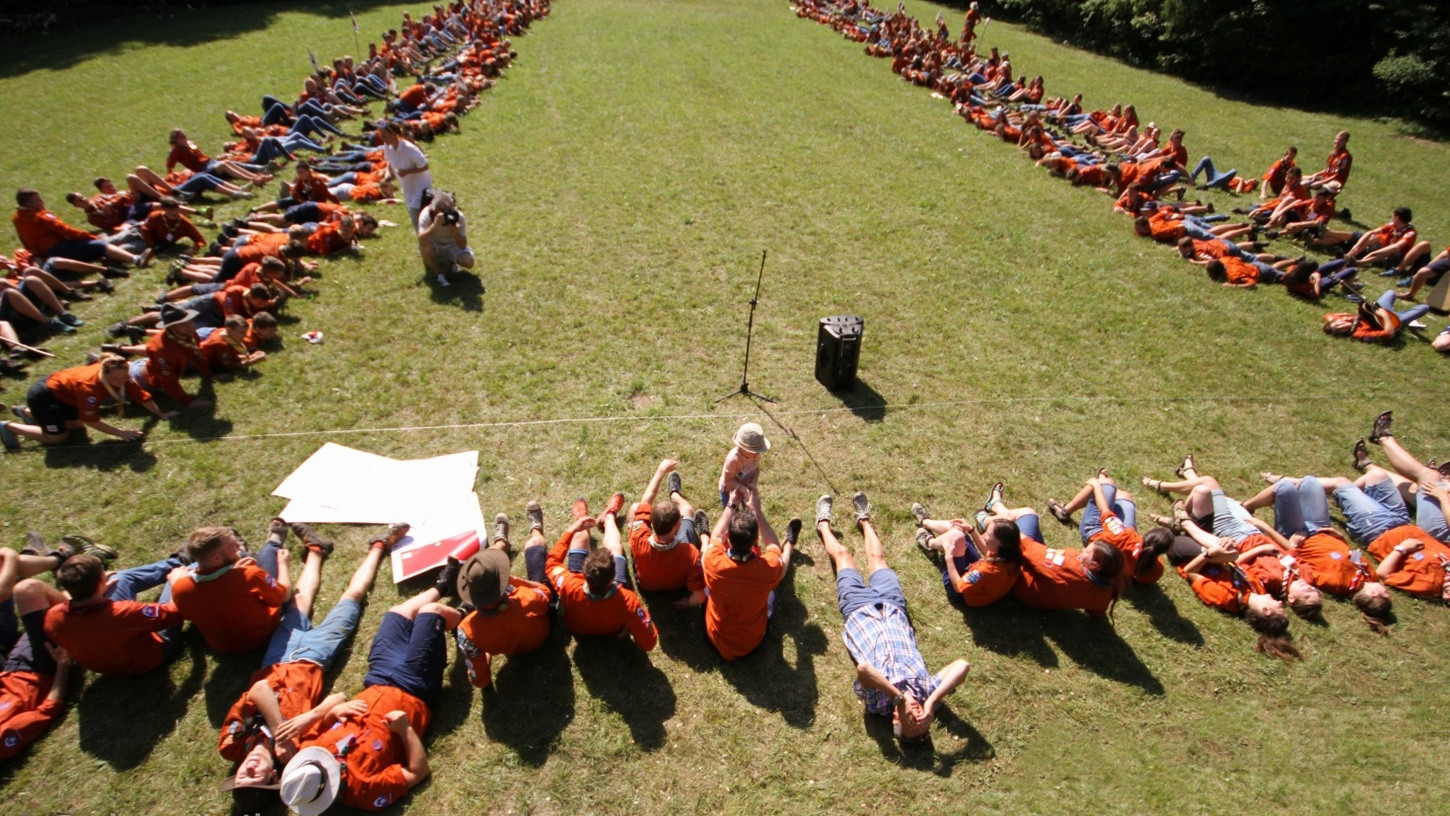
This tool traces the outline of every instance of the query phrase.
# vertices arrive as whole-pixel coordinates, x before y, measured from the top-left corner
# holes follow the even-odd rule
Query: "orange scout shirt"
[[[256,564],[233,564],[207,574],[191,573],[172,584],[172,601],[186,619],[194,623],[213,650],[222,653],[247,651],[260,648],[266,644],[281,618],[282,607],[291,597],[291,591]]]
[[[1093,615],[1105,614],[1113,599],[1111,587],[1095,582],[1084,570],[1079,560],[1081,550],[1049,548],[1033,539],[1022,537],[1021,544],[1023,562],[1019,578],[1014,588],[1014,594],[1023,603],[1038,609],[1081,609]]]
[[[772,545],[743,562],[734,561],[725,546],[711,547],[703,559],[703,578],[709,592],[705,612],[706,633],[724,659],[732,659],[747,654],[757,647],[764,637],[768,620],[767,604],[770,594],[783,578],[780,547]]]
[[[693,591],[704,588],[698,548],[688,541],[676,543],[666,549],[654,546],[654,534],[650,524],[651,506],[642,502],[635,504],[628,528],[629,543],[634,562],[638,588],[643,591],[667,591],[680,589],[687,586]]]
[[[107,386],[101,379],[101,363],[65,369],[53,373],[46,379],[46,387],[58,401],[76,408],[82,422],[96,422],[100,420],[100,411],[113,406],[116,402]],[[123,388],[124,398],[135,403],[143,403],[151,400],[151,395],[128,378]]]
[[[1395,587],[1418,597],[1429,598],[1440,598],[1446,573],[1445,559],[1450,559],[1450,549],[1422,529],[1414,525],[1401,525],[1387,531],[1375,539],[1368,547],[1368,551],[1378,559],[1383,560],[1389,556],[1394,547],[1412,538],[1424,543],[1423,549],[1405,556],[1399,570],[1391,574],[1384,582],[1388,586]]]
[[[133,675],[145,673],[160,665],[163,658],[162,642],[157,632],[184,621],[175,604],[144,603],[103,599],[78,607],[69,602],[50,607],[46,614],[43,627],[51,641],[67,650],[76,663],[92,671],[104,674]]]
[[[491,615],[476,610],[465,616],[455,631],[455,639],[460,653],[465,659],[469,681],[474,687],[485,688],[491,684],[490,660],[493,655],[511,655],[527,653],[538,649],[549,636],[551,615],[551,593],[548,586],[516,577],[509,577],[511,590],[502,609]]]
[[[1326,533],[1317,533],[1308,537],[1293,553],[1300,578],[1321,590],[1337,595],[1351,595],[1360,589],[1369,578],[1369,570],[1361,551],[1353,550],[1339,537]]]
[[[1020,569],[1017,565],[1009,562],[983,559],[974,562],[953,586],[966,605],[974,607],[984,606],[993,603],[1012,591],[1019,577]]]
[[[322,699],[324,676],[322,666],[306,661],[275,664],[252,674],[250,682],[265,681],[277,697],[280,713],[284,720],[295,717],[311,709]],[[261,720],[260,713],[249,697],[250,685],[228,711],[219,732],[218,751],[225,758],[233,762],[241,762],[252,748],[259,733],[253,724]]]
[[[55,245],[68,240],[95,240],[97,236],[66,223],[55,215],[44,209],[37,210],[18,208],[12,218],[13,225],[22,244],[28,251],[37,256],[45,256]]]
[[[366,810],[382,810],[405,796],[409,789],[402,770],[406,755],[405,744],[388,727],[385,715],[396,710],[404,711],[412,728],[421,736],[430,722],[430,713],[423,701],[395,687],[377,684],[366,689],[354,698],[367,704],[367,712],[359,717],[342,719],[324,718],[299,740],[299,749],[316,745],[334,754],[343,765],[342,782],[339,800],[347,805]]]
[[[565,532],[550,553],[546,563],[546,572],[554,586],[564,613],[564,621],[569,630],[576,635],[603,635],[612,636],[627,628],[641,651],[651,651],[656,644],[658,635],[648,612],[633,591],[614,583],[603,597],[592,597],[583,574],[569,571],[566,562],[571,536]]]
[[[1123,576],[1125,581],[1130,580],[1140,584],[1147,584],[1155,582],[1164,574],[1164,568],[1161,560],[1155,559],[1155,564],[1142,575],[1136,575],[1137,566],[1143,550],[1143,538],[1136,530],[1125,525],[1116,514],[1110,512],[1102,515],[1102,530],[1091,537],[1088,541],[1102,541],[1121,551],[1124,556]]]
[[[51,690],[53,676],[21,671],[0,673],[0,761],[15,756],[47,730],[64,709],[63,701],[46,699]]]
[[[163,331],[150,337],[145,344],[147,356],[146,374],[149,383],[180,404],[185,405],[191,402],[192,398],[180,384],[180,377],[189,370],[195,369],[202,377],[211,377],[211,371],[194,339],[186,343],[179,340],[168,331]]]

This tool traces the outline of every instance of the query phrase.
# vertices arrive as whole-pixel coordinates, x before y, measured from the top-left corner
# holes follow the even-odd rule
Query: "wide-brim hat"
[[[736,432],[734,441],[737,446],[754,453],[762,453],[770,449],[770,443],[764,434],[763,429],[758,423],[744,423]]]
[[[461,600],[475,608],[487,609],[496,604],[507,589],[510,571],[510,563],[506,554],[499,549],[485,548],[474,554],[460,568],[457,581],[457,588]]]
[[[198,313],[193,310],[187,309],[171,304],[165,304],[160,308],[158,328],[165,329],[192,321],[197,317]]]
[[[280,780],[279,791],[282,802],[292,811],[300,816],[317,816],[333,804],[340,790],[340,764],[334,755],[326,749],[316,746],[310,746],[299,751],[286,766]]]

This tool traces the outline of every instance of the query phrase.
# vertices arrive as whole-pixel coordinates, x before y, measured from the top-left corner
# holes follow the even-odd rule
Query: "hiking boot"
[[[670,496],[680,492],[681,483],[679,471],[672,470],[665,484],[669,486]]]
[[[389,525],[387,533],[376,536],[369,541],[369,547],[379,547],[387,554],[401,539],[407,535],[410,529],[410,525],[406,523],[394,523]]]
[[[48,545],[39,531],[28,531],[25,538],[25,545],[19,552],[26,555],[48,556],[53,554],[54,552]]]
[[[113,338],[120,338],[128,333],[127,331],[129,327],[126,321],[119,321],[107,327],[106,331],[109,336]]]
[[[833,511],[833,498],[828,494],[820,496],[817,501],[815,507],[815,522],[818,524],[822,522],[830,523]]]
[[[274,517],[269,523],[269,538],[274,536],[278,538],[279,544],[285,545],[288,535],[291,529],[287,522],[280,517]]]
[[[709,517],[703,509],[697,509],[693,517],[694,522],[697,535],[702,536],[707,535],[710,531]]]
[[[108,266],[102,270],[102,275],[107,278],[129,278],[131,275],[130,271],[122,268],[112,267]]]
[[[104,343],[100,345],[100,350],[104,353],[109,353],[124,357],[129,356],[125,351],[121,344]]]
[[[445,598],[457,597],[457,582],[462,562],[457,558],[449,556],[446,563],[435,581],[434,588]]]
[[[1354,445],[1352,451],[1353,458],[1352,465],[1358,472],[1364,472],[1372,462],[1367,450],[1366,439],[1360,439]]]
[[[495,516],[493,542],[502,541],[507,545],[508,543],[510,528],[510,523],[508,518],[504,513],[500,513]]]
[[[930,516],[922,504],[918,503],[912,503],[910,512],[916,520],[917,527],[923,527],[925,522]]]
[[[1047,505],[1050,514],[1058,521],[1065,526],[1073,526],[1073,522],[1071,515],[1063,504],[1058,500],[1050,498]]]
[[[154,254],[154,250],[148,248],[134,259],[134,265],[137,269],[150,267]]]
[[[575,500],[571,509],[573,520],[576,522],[590,515],[587,500],[581,497]]]
[[[535,501],[531,500],[526,507],[526,516],[529,520],[531,530],[543,531],[544,517],[541,506]]]
[[[108,294],[113,294],[115,290],[115,286],[110,279],[103,277],[96,279],[96,288],[102,292]]]
[[[316,551],[325,558],[331,555],[335,546],[331,540],[316,533],[308,524],[296,522],[290,524],[291,530],[302,540],[308,551]]]
[[[916,544],[922,551],[928,555],[933,555],[938,551],[930,545],[932,537],[931,533],[924,528],[918,528],[915,536]]]
[[[785,542],[788,546],[796,544],[803,525],[802,520],[798,517],[793,517],[788,523],[786,531]]]
[[[94,298],[77,289],[72,288],[62,292],[62,298],[71,302],[85,302],[92,301]]]
[[[870,505],[864,492],[859,491],[852,495],[851,500],[857,524],[870,519]]]
[[[57,551],[67,548],[71,549],[71,554],[88,554],[93,555],[108,564],[118,559],[118,552],[113,547],[99,544],[86,536],[78,534],[68,534],[63,536],[61,547]]]
[[[1392,437],[1391,427],[1392,421],[1392,411],[1385,411],[1378,416],[1374,422],[1372,432],[1368,437],[1368,441],[1378,445],[1383,437]]]
[[[617,515],[624,506],[624,494],[621,492],[617,492],[610,497],[601,513],[597,516],[596,521],[598,525],[602,528],[606,517],[612,515]]]

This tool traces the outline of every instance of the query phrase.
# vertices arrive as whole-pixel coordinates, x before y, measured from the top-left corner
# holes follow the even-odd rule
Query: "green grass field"
[[[290,304],[282,349],[250,376],[216,384],[217,409],[154,428],[145,447],[105,443],[3,456],[0,543],[18,547],[25,531],[83,532],[121,548],[126,565],[165,555],[199,524],[234,523],[256,543],[282,503],[270,490],[326,440],[402,459],[480,449],[478,492],[487,517],[541,501],[553,536],[574,498],[640,493],[660,458],[679,458],[687,495],[711,510],[719,464],[740,421],[762,421],[773,443],[760,482],[771,521],[809,515],[817,495],[866,490],[912,605],[922,651],[932,668],[964,655],[974,667],[935,728],[933,750],[902,752],[854,698],[828,559],[812,535],[783,587],[774,631],[758,654],[724,666],[705,642],[701,618],[649,597],[662,637],[653,654],[557,637],[539,654],[504,662],[490,694],[473,693],[458,670],[426,738],[435,774],[402,807],[417,813],[1130,812],[1433,812],[1441,808],[1450,621],[1444,608],[1397,596],[1393,634],[1376,638],[1347,603],[1327,603],[1326,625],[1291,624],[1305,663],[1286,666],[1253,653],[1250,629],[1202,606],[1176,576],[1125,597],[1111,623],[1004,603],[964,616],[945,602],[935,570],[912,546],[911,501],[944,515],[969,515],[999,478],[1012,505],[1066,498],[1100,465],[1126,483],[1166,474],[1189,451],[1236,496],[1256,492],[1258,470],[1340,474],[1376,412],[1393,407],[1401,440],[1420,457],[1449,456],[1443,365],[1422,338],[1387,349],[1323,336],[1318,317],[1346,303],[1302,304],[1275,287],[1227,292],[1132,231],[1106,196],[1057,181],[825,27],[797,19],[782,0],[558,0],[552,15],[516,41],[518,63],[453,136],[428,145],[436,183],[459,192],[487,288],[426,286],[407,230],[390,230],[359,257],[325,263],[316,299]],[[311,47],[321,60],[354,49],[345,10],[261,6],[146,17],[4,45],[14,67],[0,71],[0,189],[34,186],[68,219],[63,192],[163,157],[166,130],[181,125],[206,150],[224,137],[223,109],[253,112],[262,93],[295,93]],[[165,674],[131,681],[89,678],[59,725],[27,754],[0,767],[7,814],[224,813],[215,729],[258,657],[215,658],[194,647]],[[1232,101],[995,23],[984,34],[1055,95],[1082,91],[1091,107],[1131,100],[1146,120],[1187,128],[1189,151],[1256,174],[1293,142],[1313,167],[1343,120]],[[1432,241],[1450,236],[1450,150],[1370,121],[1352,121],[1355,175],[1341,202],[1373,227],[1404,203]],[[817,319],[855,313],[867,321],[857,391],[838,398],[812,379]],[[48,344],[69,366],[159,288],[160,268],[77,310],[89,326]],[[768,250],[749,383],[780,403],[712,402],[738,386],[745,321],[761,251]],[[334,690],[359,691],[369,637],[388,605],[417,587],[394,589],[385,569]],[[331,605],[373,529],[340,527],[318,606]],[[365,40],[419,5],[359,9]],[[1047,522],[1049,545],[1076,545],[1076,534]],[[1167,500],[1142,494],[1142,511],[1166,512]],[[26,383],[8,380],[2,397],[19,403]],[[913,1],[908,10],[928,22],[938,7]],[[297,338],[313,327],[328,335],[318,347]]]

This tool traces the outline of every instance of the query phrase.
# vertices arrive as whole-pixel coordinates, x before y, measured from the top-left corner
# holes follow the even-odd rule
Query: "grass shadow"
[[[577,636],[572,658],[589,693],[624,719],[636,744],[643,750],[652,751],[663,748],[666,738],[664,722],[674,716],[677,698],[665,674],[651,663],[647,654],[641,652],[632,644],[613,637],[597,636]]]
[[[200,409],[194,405],[180,409],[180,414],[170,421],[171,428],[183,431],[194,441],[203,442],[213,441],[226,436],[231,432],[234,426],[231,420],[216,416],[218,405],[213,382],[209,379],[200,381],[196,396],[197,400],[206,400],[211,403]]]
[[[1125,596],[1129,604],[1136,610],[1148,617],[1150,623],[1161,635],[1177,642],[1197,647],[1204,645],[1204,638],[1196,625],[1188,618],[1183,616],[1158,585],[1154,583],[1149,585],[1136,585]]]
[[[450,284],[446,286],[440,285],[432,275],[425,280],[429,288],[432,301],[436,304],[444,306],[456,305],[466,311],[482,313],[485,288],[482,279],[473,273],[463,272],[450,275]]]
[[[1079,666],[1109,680],[1138,687],[1149,694],[1161,697],[1166,693],[1163,685],[1105,619],[1091,617],[1081,613],[1049,611],[1041,614],[1044,633],[1058,648]]]
[[[708,643],[703,621],[703,607],[676,611],[673,607],[673,600],[681,593],[651,592],[641,594],[651,611],[651,615],[659,634],[659,647],[670,659],[684,664],[694,673],[710,672],[718,668],[721,661],[719,655]],[[655,610],[666,611],[666,615],[655,614]]]
[[[1046,668],[1056,668],[1059,664],[1057,654],[1046,641],[1040,616],[1014,599],[1006,598],[984,607],[968,607],[952,592],[948,597],[952,606],[961,612],[963,621],[971,632],[973,645],[1007,657],[1026,657]]]
[[[502,667],[496,669],[491,687],[483,689],[481,718],[485,733],[491,741],[507,746],[523,763],[534,768],[542,767],[556,746],[559,736],[573,719],[575,710],[574,687],[567,653],[568,633],[560,620],[542,647],[531,653],[504,658]]]
[[[261,650],[235,654],[212,654],[213,662],[203,687],[207,717],[213,728],[220,728],[229,709],[252,684],[252,675],[257,671],[261,661]]]
[[[186,711],[190,700],[202,687],[207,669],[204,655],[194,635],[181,645],[190,664],[180,685],[174,682],[170,667],[165,667],[138,677],[102,676],[84,690],[77,703],[80,748],[83,752],[104,762],[117,771],[131,770],[144,762],[158,743],[169,734]],[[116,723],[127,723],[129,727],[118,729]]]
[[[157,462],[157,457],[140,444],[109,439],[95,444],[66,444],[44,448],[46,466],[50,468],[92,468],[105,472],[115,471],[125,467],[136,473],[149,472]]]
[[[884,396],[859,377],[850,389],[827,391],[843,403],[856,417],[869,423],[878,423],[883,421],[887,413],[888,404]]]
[[[826,653],[826,636],[818,624],[807,621],[805,610],[796,597],[792,574],[777,587],[775,613],[764,640],[756,650],[735,660],[720,662],[720,673],[747,701],[758,708],[778,712],[787,724],[798,729],[807,729],[814,723],[819,692],[813,657]],[[794,642],[795,665],[786,659],[784,646],[787,636]]]
[[[944,778],[950,777],[956,765],[965,762],[977,763],[996,758],[995,750],[991,743],[973,726],[956,715],[945,702],[938,706],[935,733],[926,743],[903,746],[894,736],[891,718],[869,713],[863,708],[863,726],[868,735],[876,742],[883,757],[894,764],[907,769],[931,773]],[[943,747],[943,743],[949,743],[951,747]]]
[[[467,679],[466,668],[462,660],[453,660],[445,671],[446,683],[438,699],[431,709],[432,715],[425,738],[429,745],[439,738],[454,731],[468,720],[474,691],[473,687]],[[444,632],[445,648],[451,650],[452,632]]]
[[[41,39],[33,34],[0,37],[0,47],[8,56],[0,65],[0,77],[20,76],[35,70],[63,71],[93,57],[120,54],[133,45],[160,45],[186,47],[235,38],[243,34],[268,28],[277,14],[283,12],[301,12],[334,18],[346,18],[350,11],[366,11],[376,6],[389,5],[385,0],[353,0],[349,3],[263,4],[251,3],[199,9],[182,9],[172,4],[173,17],[141,16],[136,13],[146,11],[145,5],[96,3],[75,11],[87,15],[86,24],[72,28],[64,18]]]

